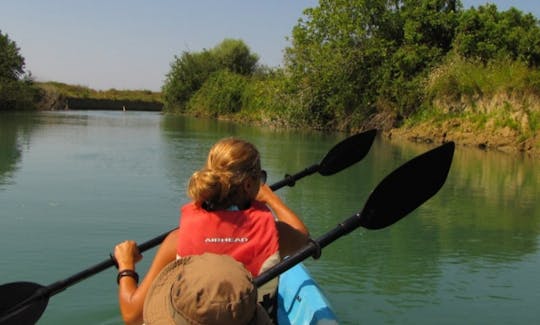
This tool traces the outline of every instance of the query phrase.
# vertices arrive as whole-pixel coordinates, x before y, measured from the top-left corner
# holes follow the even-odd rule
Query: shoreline
[[[466,127],[462,129],[463,124],[455,120],[450,120],[437,127],[428,123],[423,123],[409,127],[394,128],[381,132],[384,137],[390,139],[398,139],[405,140],[417,143],[442,143],[450,141],[454,141],[457,146],[475,148],[485,151],[495,151],[504,153],[510,155],[521,155],[535,159],[540,159],[540,136],[537,131],[535,135],[525,140],[520,141],[518,133],[508,128],[485,130],[477,130]],[[455,126],[460,125],[459,131]]]

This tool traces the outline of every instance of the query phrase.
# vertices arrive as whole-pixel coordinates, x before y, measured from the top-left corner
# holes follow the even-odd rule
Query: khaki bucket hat
[[[253,285],[251,274],[243,265],[227,255],[219,255],[207,253],[179,259],[168,264],[159,274],[152,284],[146,297],[143,312],[145,325],[186,324],[224,325],[231,324],[272,324],[268,315],[257,302],[257,288]]]

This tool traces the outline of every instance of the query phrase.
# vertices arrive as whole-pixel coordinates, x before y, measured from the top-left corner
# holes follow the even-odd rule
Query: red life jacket
[[[245,266],[251,272],[254,277],[258,275],[265,261],[278,253],[279,249],[278,235],[274,218],[272,213],[267,206],[260,202],[253,202],[250,208],[243,210],[231,211],[227,210],[213,211],[208,211],[190,202],[182,207],[181,212],[177,251],[178,256],[198,255],[206,252],[230,255]]]

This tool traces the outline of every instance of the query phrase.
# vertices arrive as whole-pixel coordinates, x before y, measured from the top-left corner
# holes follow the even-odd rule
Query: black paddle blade
[[[15,282],[6,284],[0,286],[0,325],[18,325],[35,324],[46,308],[48,301],[48,296],[44,296],[28,302],[27,304],[16,308],[13,308],[33,296],[44,287],[38,284],[30,282]]]
[[[418,207],[438,192],[446,180],[452,161],[455,146],[453,142],[448,142],[413,159],[404,164],[387,176],[374,190],[368,199],[360,215],[360,225],[368,229],[380,229],[388,226],[396,222]]]
[[[373,142],[377,132],[375,128],[371,130],[354,135],[339,143],[330,150],[319,165],[319,174],[326,176],[332,175],[356,163],[364,158],[369,151]]]

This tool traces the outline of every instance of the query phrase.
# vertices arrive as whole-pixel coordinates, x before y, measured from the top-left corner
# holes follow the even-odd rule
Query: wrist
[[[121,284],[120,283],[121,278],[125,277],[129,277],[135,280],[135,281],[138,285],[139,277],[139,276],[137,272],[136,272],[132,269],[122,269],[118,272],[117,277],[117,284]]]

